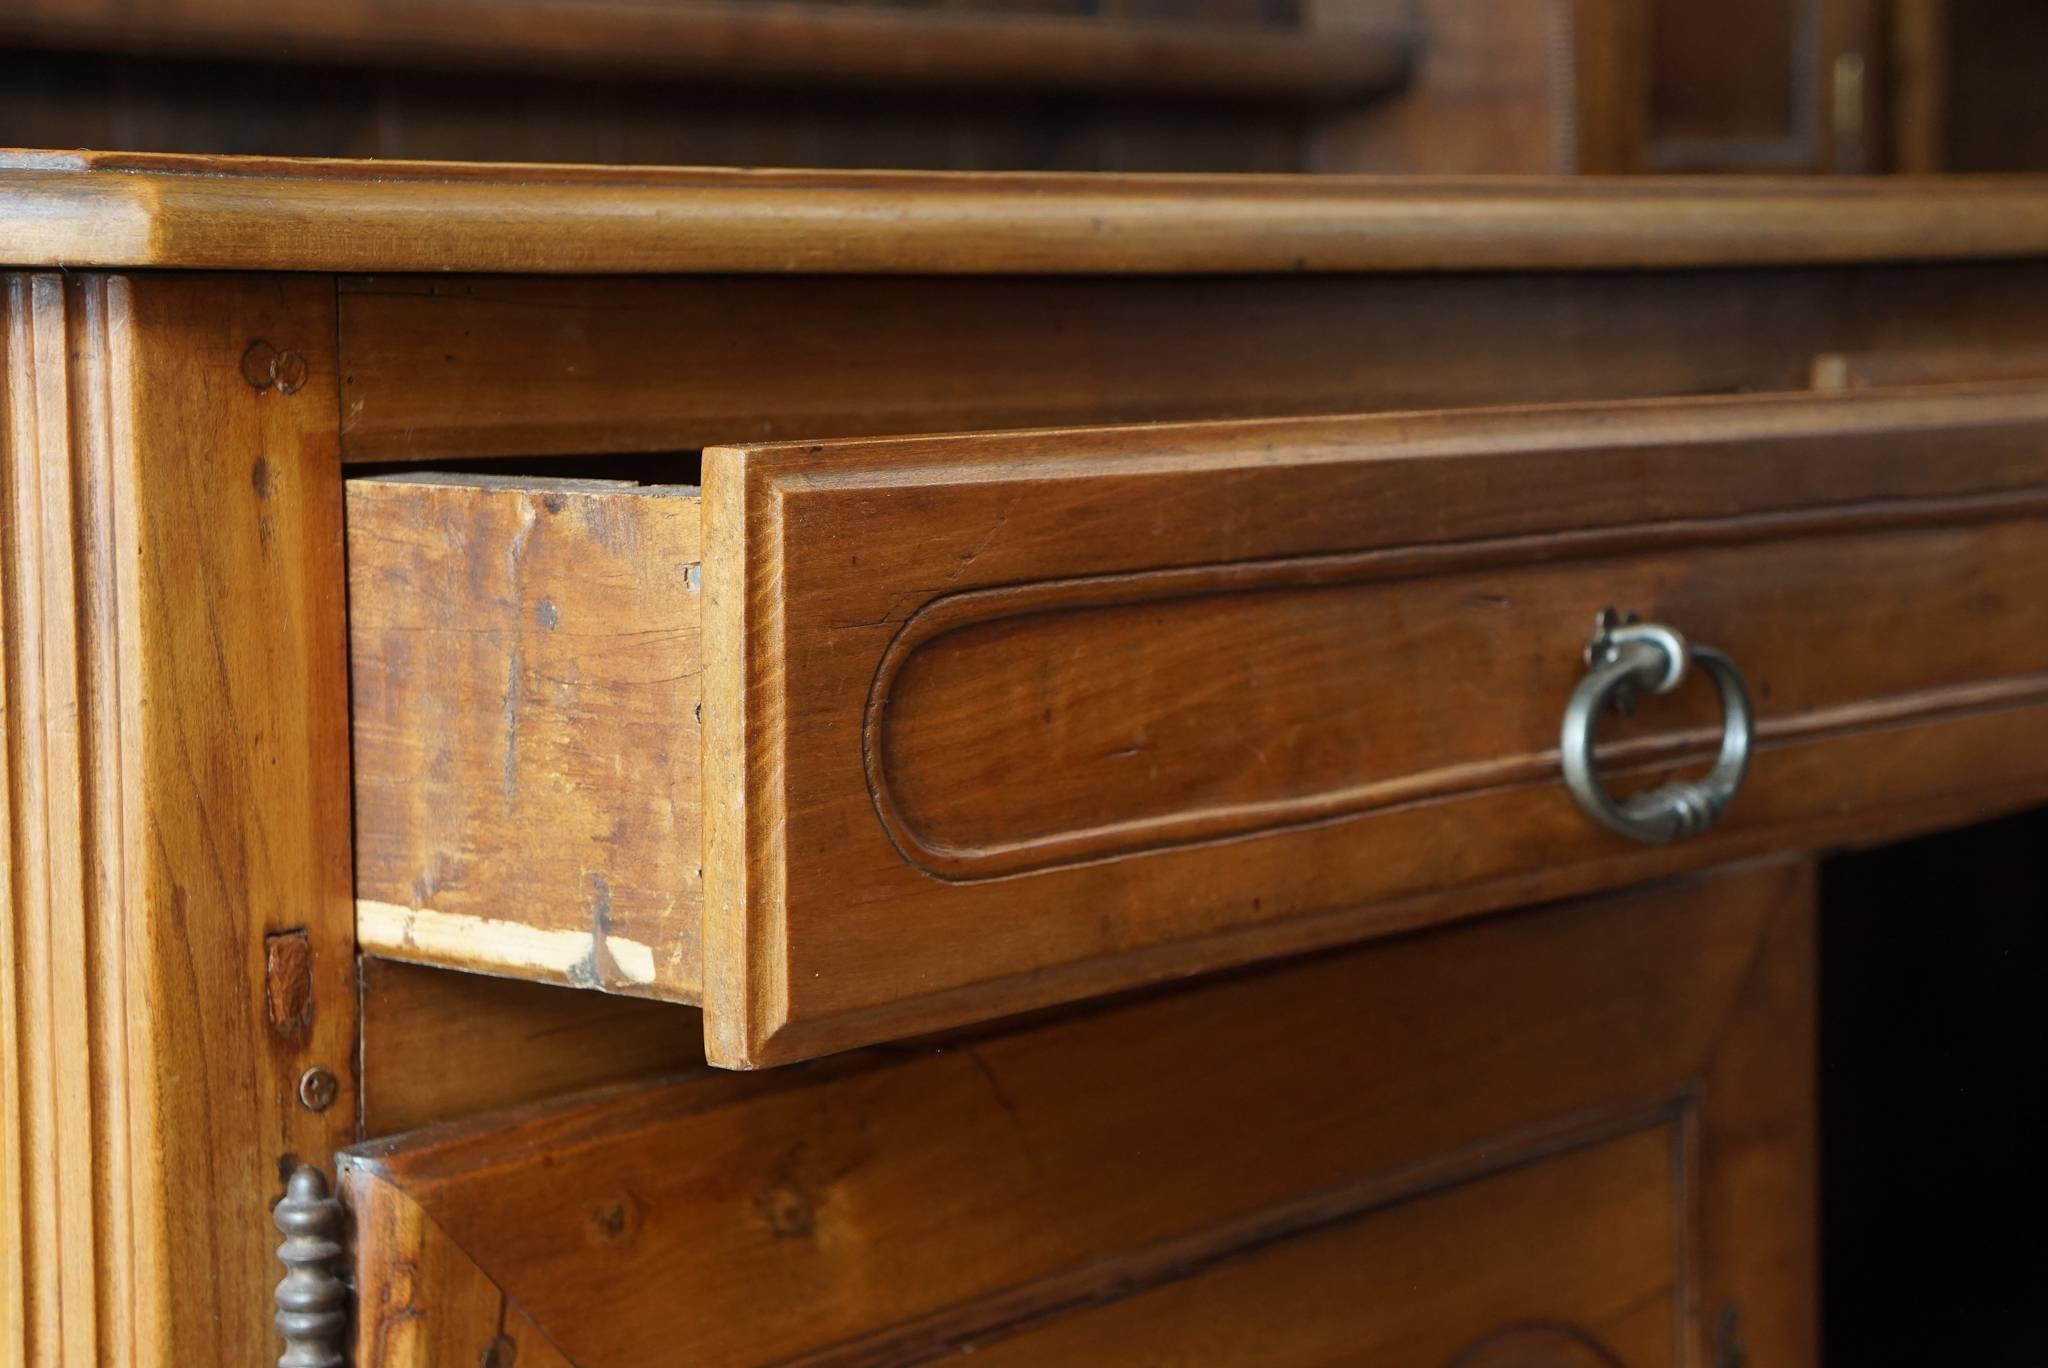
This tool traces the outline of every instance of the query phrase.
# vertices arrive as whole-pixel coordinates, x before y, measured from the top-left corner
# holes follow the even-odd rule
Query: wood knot
[[[637,1207],[630,1197],[623,1196],[616,1199],[600,1202],[591,1207],[586,1215],[585,1226],[586,1236],[593,1245],[630,1245],[637,1236],[640,1223]]]
[[[786,1237],[806,1237],[814,1232],[816,1219],[814,1206],[805,1194],[791,1186],[779,1186],[767,1192],[761,1202],[761,1207],[771,1228],[776,1235]]]

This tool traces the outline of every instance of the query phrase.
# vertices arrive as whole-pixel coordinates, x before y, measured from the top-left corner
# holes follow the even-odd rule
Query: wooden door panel
[[[1035,1324],[991,1344],[965,1343],[948,1359],[1001,1368],[1063,1364],[1259,1365],[1263,1368],[1434,1368],[1492,1361],[1541,1368],[1673,1368],[1684,1363],[1685,1311],[1676,1256],[1683,1215],[1683,1138],[1677,1126],[1666,1123],[1419,1198],[1197,1270],[1180,1280]]]
[[[1314,1362],[1342,1342],[1399,1353],[1503,1355],[1519,1347],[1503,1330],[1563,1325],[1636,1363],[1698,1362],[1724,1308],[1737,1306],[1756,1362],[1811,1362],[1813,1250],[1811,869],[1775,863],[1437,931],[971,1037],[880,1049],[801,1069],[653,1082],[357,1147],[342,1165],[356,1217],[361,1368],[397,1368],[482,1352],[510,1306],[580,1368],[615,1365],[922,1362],[974,1349],[1006,1363]],[[1269,1354],[1202,1353],[1203,1315],[1270,1328]]]

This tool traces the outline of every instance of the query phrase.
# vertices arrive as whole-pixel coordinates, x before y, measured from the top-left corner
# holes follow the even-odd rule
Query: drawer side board
[[[525,481],[485,476],[424,476],[350,481],[347,500],[359,944],[380,956],[694,1003],[701,980],[698,508],[693,489],[578,480]]]

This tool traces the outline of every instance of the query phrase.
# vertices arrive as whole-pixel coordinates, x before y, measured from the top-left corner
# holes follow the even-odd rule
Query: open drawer
[[[2011,384],[715,448],[703,454],[703,489],[448,476],[355,481],[349,499],[360,942],[373,952],[699,1003],[716,1063],[765,1065],[1777,847],[1813,847],[1957,821],[2048,795],[2048,387]],[[1654,847],[1589,821],[1560,777],[1560,732],[1596,615],[1610,606],[1664,624],[1733,661],[1755,710],[1746,774],[1712,830]],[[1724,736],[1714,688],[1696,679],[1601,725],[1600,779],[1618,794],[1704,769]]]

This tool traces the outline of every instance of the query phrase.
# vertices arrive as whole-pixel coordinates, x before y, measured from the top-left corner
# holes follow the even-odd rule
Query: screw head
[[[248,346],[240,362],[240,368],[246,382],[253,388],[260,390],[270,387],[275,379],[273,372],[278,360],[278,350],[264,339],[257,339]]]
[[[302,388],[309,374],[309,365],[301,353],[288,350],[279,353],[272,368],[272,376],[280,393],[290,396]]]
[[[299,1099],[305,1108],[314,1112],[324,1112],[336,1099],[339,1089],[338,1079],[331,1071],[323,1067],[316,1066],[307,1070],[301,1077],[298,1087]]]
[[[292,350],[280,350],[264,339],[257,339],[245,350],[240,365],[242,375],[251,387],[260,391],[275,387],[280,394],[292,395],[302,388],[309,375],[310,367],[302,354]]]

